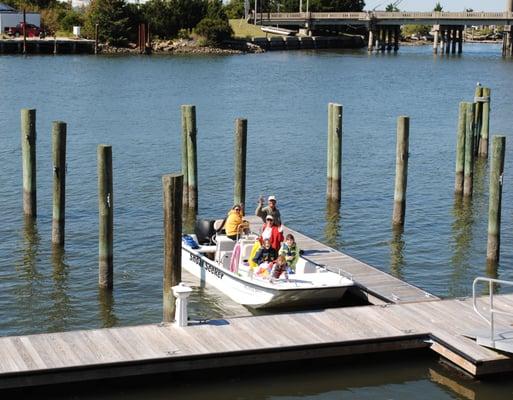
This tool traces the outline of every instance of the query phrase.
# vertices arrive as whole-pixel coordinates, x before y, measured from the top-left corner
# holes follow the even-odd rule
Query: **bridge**
[[[257,13],[251,17],[254,23],[269,26],[279,26],[296,27],[304,30],[308,35],[318,27],[348,26],[366,28],[368,34],[369,52],[375,48],[379,50],[398,50],[398,46],[401,26],[410,24],[429,25],[434,26],[434,51],[438,52],[439,45],[441,53],[462,53],[464,27],[476,25],[493,25],[504,26],[503,55],[513,56],[513,44],[511,28],[513,24],[513,10],[501,12],[391,12],[379,11],[357,12],[309,12],[287,13]]]

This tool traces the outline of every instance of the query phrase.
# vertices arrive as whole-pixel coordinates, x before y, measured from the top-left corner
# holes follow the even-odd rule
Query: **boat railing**
[[[473,304],[473,308],[476,313],[483,319],[487,322],[490,327],[490,340],[493,341],[495,340],[495,314],[499,314],[504,315],[513,316],[513,313],[500,310],[494,307],[494,290],[497,285],[513,286],[513,281],[508,281],[484,277],[478,277],[474,279],[472,288]],[[477,305],[477,301],[478,299],[476,290],[477,286],[480,282],[488,283],[489,297],[489,304],[488,315],[486,315],[480,311]]]

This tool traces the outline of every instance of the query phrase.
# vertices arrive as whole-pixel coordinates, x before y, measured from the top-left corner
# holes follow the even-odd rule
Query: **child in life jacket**
[[[252,261],[256,263],[259,267],[257,275],[263,276],[267,276],[271,268],[272,264],[276,259],[278,255],[276,250],[272,246],[271,248],[271,243],[269,239],[263,241],[262,247],[258,251]]]
[[[270,281],[272,284],[275,280],[279,279],[282,274],[286,275],[285,276],[285,278],[288,282],[289,276],[287,270],[288,267],[287,264],[285,256],[281,255],[279,255],[275,263],[273,264],[272,269],[270,275]]]

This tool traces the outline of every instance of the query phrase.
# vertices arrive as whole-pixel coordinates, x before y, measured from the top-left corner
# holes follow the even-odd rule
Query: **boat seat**
[[[221,262],[222,258],[222,254],[226,252],[232,252],[235,246],[235,241],[232,240],[226,236],[220,235],[219,234],[216,238],[216,261]]]
[[[245,241],[245,242],[241,244],[241,252],[240,263],[242,266],[243,262],[247,263],[250,257],[252,249],[254,245],[254,241]]]

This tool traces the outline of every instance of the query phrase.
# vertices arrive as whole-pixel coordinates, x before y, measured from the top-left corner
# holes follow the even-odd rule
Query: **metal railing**
[[[513,316],[513,313],[509,312],[502,311],[494,308],[494,289],[496,284],[500,284],[508,286],[513,286],[513,281],[508,281],[495,279],[483,277],[479,277],[474,279],[472,288],[473,304],[474,311],[490,325],[490,340],[493,341],[495,340],[495,323],[494,314],[499,314]],[[479,311],[477,304],[476,287],[479,282],[487,282],[489,287],[489,315],[488,317]]]

